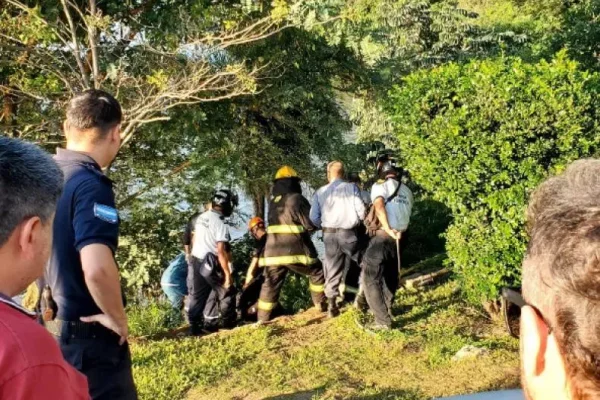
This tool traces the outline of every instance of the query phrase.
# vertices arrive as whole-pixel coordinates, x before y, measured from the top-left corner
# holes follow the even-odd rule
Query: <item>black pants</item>
[[[214,292],[213,305],[217,306],[222,325],[227,328],[235,325],[236,316],[235,307],[235,291],[233,287],[225,289],[223,285],[224,281],[224,275],[219,264],[217,257],[213,254],[209,253],[202,261],[192,256],[192,267],[188,272],[188,283],[189,299],[188,316],[192,329],[202,326],[205,322],[204,318],[205,308],[208,302],[212,292]],[[211,315],[214,315],[214,307],[208,307],[213,310]],[[214,321],[211,320],[210,325],[214,326]]]
[[[242,291],[238,300],[238,306],[242,320],[247,321],[257,320],[258,302],[262,286],[264,282],[264,275],[261,273],[253,279]]]
[[[391,317],[392,313],[392,306],[395,294],[398,288],[399,280],[398,259],[397,254],[396,241],[383,232],[378,230],[378,233],[371,239],[363,257],[361,265],[362,269],[362,282],[365,296],[370,309],[374,312],[375,318],[377,324],[383,325],[391,327],[392,321]]]
[[[87,376],[90,393],[93,400],[134,400],[138,398],[133,378],[131,364],[131,356],[128,344],[119,345],[117,337],[113,340],[95,339],[73,339],[68,336],[62,336],[57,339],[65,360],[80,372]]]
[[[340,287],[346,276],[347,271],[351,268],[352,262],[357,260],[358,240],[356,231],[352,230],[342,230],[335,232],[324,232],[325,258],[324,272],[325,278],[325,294],[328,299],[337,298],[340,294]]]
[[[311,296],[314,304],[318,306],[323,305],[325,301],[324,286],[325,279],[322,264],[318,261],[310,265],[296,264],[269,267],[265,267],[264,275],[265,279],[261,289],[258,307],[258,321],[269,321],[272,317],[273,311],[277,306],[281,290],[285,281],[288,271],[292,271],[309,277]]]
[[[213,330],[218,329],[221,315],[220,314],[220,304],[217,292],[218,291],[212,290],[206,302],[203,313],[203,317],[204,327]]]
[[[354,259],[347,259],[346,262],[344,279],[343,280],[343,287],[342,294],[344,301],[349,303],[353,302],[355,298],[359,292],[359,286],[361,270],[358,261]]]

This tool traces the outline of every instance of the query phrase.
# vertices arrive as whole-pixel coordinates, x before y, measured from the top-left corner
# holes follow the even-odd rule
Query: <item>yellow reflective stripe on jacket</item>
[[[312,258],[305,255],[290,255],[286,256],[282,256],[264,257],[260,258],[259,263],[260,266],[278,266],[283,265],[294,264],[311,265],[317,262],[317,258]]]
[[[318,285],[310,283],[309,285],[310,291],[317,293],[321,293],[324,292],[324,285]]]
[[[267,228],[267,233],[276,234],[297,234],[305,232],[305,228],[301,225],[269,225]]]
[[[268,311],[272,311],[275,307],[277,303],[273,303],[264,301],[263,300],[259,300],[258,303],[258,308],[259,310]]]

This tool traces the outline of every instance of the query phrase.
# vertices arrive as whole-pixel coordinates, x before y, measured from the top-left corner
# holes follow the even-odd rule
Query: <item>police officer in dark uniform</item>
[[[55,335],[66,360],[87,377],[91,396],[95,400],[133,400],[137,398],[131,367],[131,356],[127,341],[128,331],[124,300],[120,285],[119,271],[114,257],[118,245],[119,223],[111,181],[103,174],[102,169],[108,167],[116,156],[120,147],[120,128],[122,112],[118,101],[108,93],[97,90],[89,90],[75,96],[68,106],[64,128],[67,141],[66,150],[58,149],[55,159],[65,174],[65,189],[58,203],[54,227],[54,238],[52,255],[45,276],[57,308],[46,324],[50,332]]]

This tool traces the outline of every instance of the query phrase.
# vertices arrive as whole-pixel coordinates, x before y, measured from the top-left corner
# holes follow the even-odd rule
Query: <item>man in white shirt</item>
[[[329,183],[317,190],[313,198],[310,214],[310,218],[314,225],[322,229],[325,247],[325,262],[324,266],[325,280],[325,293],[328,300],[328,314],[330,318],[338,316],[339,312],[337,304],[337,299],[340,294],[340,286],[344,277],[345,267],[351,265],[351,260],[357,258],[358,242],[357,229],[364,217],[366,210],[358,187],[353,183],[343,181],[344,171],[343,164],[339,161],[332,161],[327,168],[327,178]]]
[[[197,218],[193,240],[192,256],[191,265],[188,272],[189,307],[188,314],[192,335],[202,334],[205,323],[204,318],[204,310],[212,290],[215,293],[214,300],[218,302],[223,325],[230,328],[235,322],[236,317],[235,308],[235,298],[232,283],[232,277],[229,265],[229,253],[226,248],[230,240],[229,227],[224,222],[225,217],[230,216],[237,203],[237,197],[228,190],[222,189],[215,192],[212,201],[212,209],[203,213]]]
[[[392,323],[391,319],[393,299],[399,283],[399,268],[398,249],[408,227],[414,201],[412,192],[407,186],[401,183],[401,174],[391,159],[384,159],[378,166],[379,181],[372,186],[371,197],[381,227],[371,239],[365,253],[361,264],[362,270],[362,284],[368,305],[375,315],[375,323],[373,328],[386,330],[391,328]]]

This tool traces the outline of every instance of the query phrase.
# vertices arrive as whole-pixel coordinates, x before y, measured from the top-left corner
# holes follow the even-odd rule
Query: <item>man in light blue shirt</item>
[[[339,161],[332,161],[327,168],[327,178],[329,183],[317,190],[314,196],[310,213],[310,218],[315,225],[323,230],[325,249],[325,261],[324,265],[325,281],[325,293],[328,299],[328,313],[331,318],[339,315],[337,301],[340,285],[344,277],[344,270],[346,265],[350,265],[350,260],[357,257],[358,243],[357,231],[356,229],[364,218],[366,210],[359,189],[355,184],[343,181],[344,171],[343,164]]]

